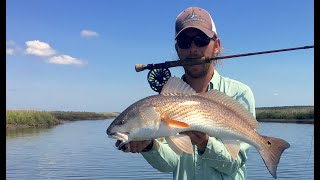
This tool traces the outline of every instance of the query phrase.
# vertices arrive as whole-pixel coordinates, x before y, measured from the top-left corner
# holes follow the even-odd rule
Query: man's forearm
[[[141,152],[142,156],[146,159],[149,164],[156,169],[162,172],[172,172],[176,167],[178,163],[179,159],[178,155],[171,149],[167,143],[163,143],[158,141],[159,140],[154,140],[153,143],[152,149]]]

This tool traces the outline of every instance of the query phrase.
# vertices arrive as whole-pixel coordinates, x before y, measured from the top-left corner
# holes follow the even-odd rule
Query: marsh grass
[[[55,117],[60,120],[68,121],[83,120],[91,120],[108,119],[113,118],[119,115],[116,113],[105,113],[87,112],[83,112],[65,111],[53,111],[49,113],[51,114]]]
[[[59,124],[65,121],[87,120],[91,120],[108,119],[118,116],[118,113],[101,113],[89,112],[57,111],[45,111],[25,110],[7,110],[6,113],[6,120],[7,128],[16,128],[35,127],[50,126]]]
[[[6,124],[10,126],[11,125],[15,126],[19,125],[26,126],[31,126],[35,127],[44,126],[50,126],[55,125],[60,123],[60,121],[58,119],[48,112],[44,111],[24,110],[7,110],[6,113]]]
[[[314,106],[283,106],[281,107],[264,107],[256,108],[256,118],[259,119],[314,119]]]

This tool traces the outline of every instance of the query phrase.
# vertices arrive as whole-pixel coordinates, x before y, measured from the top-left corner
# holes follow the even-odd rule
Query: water
[[[290,143],[290,148],[285,150],[282,155],[278,166],[277,173],[278,179],[295,179],[299,180],[301,179],[310,180],[314,179],[314,124],[301,124],[279,123],[259,123],[259,128],[258,133],[269,136],[278,137],[283,139]],[[250,158],[247,163],[248,179],[255,179],[264,180],[271,179],[269,175],[266,175],[269,173],[263,162],[263,161],[258,153],[255,149],[250,149],[248,156]]]
[[[78,179],[130,179],[134,180],[147,179],[172,179],[172,174],[159,172],[151,167],[143,158],[140,154],[124,153],[115,149],[114,144],[114,140],[108,138],[105,133],[105,129],[112,120],[99,120],[95,121],[79,121],[67,123],[50,128],[21,130],[15,131],[7,131],[6,146],[6,175],[7,179],[17,180],[30,179],[36,180],[53,179],[63,179],[67,180]],[[314,150],[313,145],[314,125],[307,124],[260,123],[259,133],[266,135],[270,135],[282,138],[288,141],[292,146],[283,153],[278,169],[278,179],[314,179]],[[248,155],[249,159],[247,163],[248,179],[257,179],[261,180],[268,179],[273,179],[267,170],[260,156],[253,147]]]

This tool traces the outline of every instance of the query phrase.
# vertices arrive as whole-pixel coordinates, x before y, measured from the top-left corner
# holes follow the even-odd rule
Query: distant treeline
[[[256,108],[256,118],[259,119],[314,119],[314,106],[282,106],[280,107],[262,107]]]
[[[6,110],[6,121],[7,127],[31,127],[50,126],[59,124],[65,121],[91,120],[108,119],[116,117],[120,114],[119,113],[113,112],[106,113],[86,112],[62,111],[46,111],[24,110]],[[314,115],[314,106],[282,106],[280,107],[260,107],[256,108],[256,117],[258,121],[271,122],[277,122],[275,121],[284,122],[310,123],[313,123]],[[309,120],[312,119],[312,121]]]

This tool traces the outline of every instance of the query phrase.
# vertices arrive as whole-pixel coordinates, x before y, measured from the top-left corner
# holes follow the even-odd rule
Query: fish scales
[[[259,137],[245,120],[243,120],[236,114],[227,106],[223,104],[203,97],[198,95],[172,95],[168,96],[158,95],[156,96],[150,96],[140,103],[143,104],[148,104],[152,106],[157,107],[163,115],[169,118],[191,124],[190,130],[205,131],[212,136],[216,136],[220,134],[222,128],[227,130],[230,129],[230,135],[235,134],[234,137],[242,137],[241,141],[248,141],[252,143],[256,141],[260,142],[264,140],[263,138]],[[254,141],[253,141],[246,137],[254,137]],[[190,105],[183,102],[196,102],[194,103],[190,103]],[[205,129],[202,124],[206,124],[207,126]],[[258,144],[256,146],[260,148]],[[180,104],[185,103],[182,105]]]

